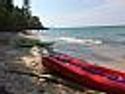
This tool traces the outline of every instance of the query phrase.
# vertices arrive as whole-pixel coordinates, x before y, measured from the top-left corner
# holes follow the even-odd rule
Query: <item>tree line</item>
[[[23,0],[23,5],[20,9],[19,7],[14,5],[14,1],[12,0],[0,0],[0,29],[11,29],[9,28],[13,29],[12,28],[14,29],[18,28],[31,27],[43,27],[41,22],[40,21],[39,17],[35,16],[33,16],[31,11],[30,8],[30,0]]]

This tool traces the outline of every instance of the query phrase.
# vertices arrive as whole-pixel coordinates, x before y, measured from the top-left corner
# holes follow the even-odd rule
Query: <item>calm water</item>
[[[107,65],[111,67],[112,64],[125,63],[125,27],[91,27],[89,28],[73,28],[53,29],[49,29],[51,30],[41,32],[43,36],[45,35],[49,36],[49,40],[55,40],[56,42],[54,46],[54,48],[62,52],[72,55],[81,59],[85,59],[90,62],[98,64]],[[117,67],[116,65],[115,67]]]

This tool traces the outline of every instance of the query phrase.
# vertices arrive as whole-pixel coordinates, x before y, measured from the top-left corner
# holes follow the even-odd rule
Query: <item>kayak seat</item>
[[[123,83],[125,83],[125,78],[121,77],[118,77],[117,81]]]
[[[100,70],[91,69],[88,67],[82,67],[82,69],[92,73],[95,74],[99,74],[100,76],[103,72],[104,71]]]
[[[108,79],[113,80],[121,83],[125,83],[125,78],[124,78],[121,76],[114,75],[106,74],[107,75],[103,75],[106,76]]]
[[[123,80],[117,80],[118,82],[123,83],[125,84],[125,79],[121,79]]]
[[[111,80],[116,80],[114,81],[125,83],[125,77],[120,76],[116,74],[109,74],[104,72],[106,71],[100,70],[98,68],[98,70],[90,68],[85,68],[90,71],[92,72],[90,73],[99,74],[102,76],[106,77]]]
[[[108,79],[113,80],[117,80],[118,78],[118,76],[114,75],[107,74],[105,75]]]

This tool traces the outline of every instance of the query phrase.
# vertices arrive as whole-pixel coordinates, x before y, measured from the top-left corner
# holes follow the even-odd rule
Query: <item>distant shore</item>
[[[10,32],[8,31],[13,32],[19,32],[27,30],[49,30],[49,28],[47,27],[39,26],[35,27],[37,26],[33,27],[5,27],[7,26],[1,27],[0,25],[0,32]]]

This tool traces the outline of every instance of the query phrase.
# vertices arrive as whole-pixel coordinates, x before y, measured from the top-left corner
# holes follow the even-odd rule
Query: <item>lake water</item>
[[[56,42],[54,46],[55,49],[61,52],[66,53],[79,58],[82,59],[84,59],[90,62],[91,63],[102,65],[110,67],[114,67],[120,69],[118,68],[124,69],[125,65],[124,62],[125,64],[125,27],[88,27],[84,28],[61,28],[51,29],[47,31],[43,31],[40,33],[44,36],[49,36],[48,40],[55,40]]]

